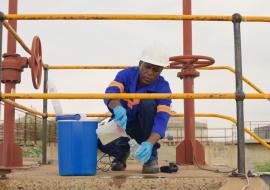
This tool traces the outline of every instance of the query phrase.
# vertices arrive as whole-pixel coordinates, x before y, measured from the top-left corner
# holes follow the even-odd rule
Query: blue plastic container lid
[[[56,121],[63,120],[80,120],[81,117],[80,114],[76,114],[72,115],[62,115],[56,116]]]
[[[98,122],[98,119],[95,117],[89,118],[85,118],[87,117],[80,115],[82,114],[73,114],[71,115],[60,115],[56,116],[56,121],[93,121]]]

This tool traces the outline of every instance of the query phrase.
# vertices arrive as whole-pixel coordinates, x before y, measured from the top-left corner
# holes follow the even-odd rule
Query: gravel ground
[[[24,162],[24,165],[31,166],[26,169],[15,170],[10,174],[7,175],[8,179],[0,180],[0,190],[35,190],[76,189],[81,190],[85,189],[98,190],[118,190],[124,189],[126,190],[131,189],[138,190],[142,189],[161,190],[227,190],[240,190],[246,183],[246,179],[242,178],[232,178],[228,177],[228,173],[222,173],[229,170],[229,168],[213,168],[208,166],[203,167],[209,169],[213,169],[216,171],[209,171],[200,169],[194,166],[180,166],[178,172],[170,174],[166,173],[150,174],[146,175],[141,173],[141,168],[142,166],[133,160],[129,160],[127,170],[119,172],[107,171],[109,172],[98,171],[96,176],[81,176],[63,177],[58,175],[58,166],[56,162],[49,165],[39,166],[32,161]],[[258,190],[267,190],[267,187],[260,178],[252,178],[250,181],[250,187],[245,190],[257,189]],[[165,161],[160,163],[160,165],[167,165]],[[224,172],[217,172],[217,169],[222,171]]]
[[[129,160],[127,169],[126,171],[116,172],[110,171],[106,172],[98,171],[96,176],[65,177],[58,176],[58,167],[57,163],[49,165],[43,166],[32,165],[32,168],[18,170],[14,170],[11,174],[7,175],[8,179],[0,180],[0,190],[11,190],[15,189],[24,190],[71,189],[83,189],[100,190],[106,189],[110,190],[121,189],[162,189],[160,190],[168,189],[172,190],[177,189],[181,189],[194,190],[198,189],[203,190],[212,190],[217,189],[222,186],[222,184],[226,182],[226,175],[219,173],[201,170],[193,166],[181,166],[178,172],[173,174],[161,173],[153,175],[141,174],[141,165],[133,160]],[[31,164],[29,161],[27,165]],[[167,163],[160,163],[163,165]]]

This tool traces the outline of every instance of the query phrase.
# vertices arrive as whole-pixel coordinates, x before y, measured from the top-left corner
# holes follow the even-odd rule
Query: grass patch
[[[40,145],[35,145],[31,146],[22,146],[23,157],[32,158],[40,157],[42,152],[42,146]]]
[[[255,166],[254,167],[256,171],[261,172],[270,172],[270,160],[268,161],[266,161],[262,163],[255,163]]]

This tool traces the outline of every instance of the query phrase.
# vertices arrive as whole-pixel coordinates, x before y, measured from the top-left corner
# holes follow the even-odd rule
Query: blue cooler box
[[[96,130],[98,125],[98,121],[87,121],[65,120],[57,120],[58,136],[58,154],[59,176],[81,176],[94,175],[96,174],[97,156],[97,139]]]

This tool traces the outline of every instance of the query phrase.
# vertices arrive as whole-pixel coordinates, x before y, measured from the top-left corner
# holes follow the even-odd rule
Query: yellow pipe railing
[[[200,70],[219,70],[223,69],[221,70],[225,69],[231,71],[233,73],[237,72],[235,71],[236,70],[228,66],[210,66],[212,67],[207,67],[197,68]],[[258,92],[262,94],[266,93],[263,91],[258,87],[246,78],[247,77],[242,76],[242,80],[245,82],[254,89]]]
[[[8,31],[9,32],[11,33],[16,40],[22,47],[25,51],[31,55],[31,51],[30,49],[24,42],[12,27],[12,26],[7,23],[9,22],[4,21],[3,24]],[[43,67],[46,68],[47,66],[47,65],[43,63]]]
[[[7,99],[2,99],[3,102],[7,103],[25,111],[27,111],[33,114],[35,114],[41,116],[46,116],[46,114],[34,110],[26,107],[15,102]],[[232,117],[218,114],[195,114],[195,117],[213,117],[222,118],[230,121],[234,123],[235,124],[238,122],[233,118]],[[259,142],[264,146],[269,149],[270,149],[270,145],[269,145],[254,133],[246,128],[244,128],[245,131]],[[112,115],[110,114],[87,114],[87,117],[109,117]],[[184,117],[184,114],[177,114],[171,113],[171,116],[174,117]],[[48,117],[54,117],[57,115],[53,114],[47,114]]]
[[[233,118],[229,116],[217,114],[205,114],[199,113],[194,115],[196,116],[194,117],[215,117],[225,119],[230,121],[235,124],[236,127],[237,123],[236,119]],[[245,132],[247,133],[255,139],[262,145],[268,149],[270,150],[270,145],[258,136],[255,133],[244,127]],[[177,116],[180,117],[184,117],[184,114],[172,114],[177,117]]]
[[[254,133],[248,129],[246,128],[244,128],[245,132],[246,132],[255,139],[261,144],[270,150],[270,145],[266,142],[263,140],[258,136]]]
[[[40,116],[46,116],[46,114],[34,110],[26,107],[17,103],[7,99],[3,99],[2,101],[11,105],[18,108]],[[229,116],[217,114],[205,114],[199,113],[194,115],[196,116],[194,117],[213,117],[222,118],[230,121],[234,123],[235,124],[237,124],[237,121],[233,118]],[[250,135],[264,146],[270,150],[270,145],[269,145],[254,133],[246,128],[243,129]],[[109,117],[112,115],[107,113],[105,114],[86,114],[87,117]],[[184,117],[184,114],[171,113],[171,116],[174,117]],[[55,114],[47,114],[48,117],[54,117],[57,115]]]
[[[68,19],[77,20],[192,20],[203,21],[232,21],[232,16],[220,16],[198,15],[113,15],[87,14],[81,15],[69,14],[63,15],[49,14],[16,15],[8,14],[10,15],[4,15],[4,19],[11,20],[32,20],[36,19],[41,20],[41,19],[52,20],[64,20]],[[1,94],[1,98],[31,99],[50,98],[69,98],[83,98],[91,99],[89,98],[108,98],[112,99],[121,98],[138,98],[142,99],[149,98],[153,99],[158,98],[166,98],[183,99],[187,98],[206,99],[235,99],[235,94],[162,94],[156,94],[158,95],[150,94],[116,94],[118,95],[110,94],[37,94]],[[243,77],[243,80],[261,94],[245,94],[245,99],[269,99],[269,94],[266,94],[255,85],[248,80],[247,78]],[[89,66],[69,66],[63,67],[47,66],[48,69],[86,69],[90,68],[97,69],[109,69],[110,66]],[[6,28],[15,38],[19,42],[26,52],[31,53],[31,51],[22,40],[8,23],[4,20],[3,24]],[[42,116],[46,116],[46,114],[28,108],[10,100],[4,99],[2,101],[29,112],[35,114]],[[242,17],[242,21],[247,22],[270,22],[270,17],[255,17],[248,16]],[[229,120],[234,123],[237,123],[235,119],[227,116],[216,114],[195,114],[196,117],[217,117]],[[270,145],[263,141],[254,133],[246,128],[244,128],[245,131],[270,150]],[[201,68],[201,70],[226,69],[234,73],[235,73],[235,70],[229,67],[211,67]],[[101,117],[111,115],[109,114],[91,114],[92,117],[97,116]],[[183,114],[172,114],[173,117],[183,117]],[[118,66],[117,69],[127,68],[125,66]],[[51,117],[52,113],[47,115]],[[86,115],[90,117],[90,114]]]
[[[237,123],[237,121],[233,118],[229,116],[217,114],[206,114],[198,113],[194,115],[196,116],[194,117],[214,117],[221,118],[231,121],[233,123]],[[91,114],[86,114],[87,117],[109,117],[112,115],[109,113],[101,114],[93,113]],[[176,113],[170,113],[171,117],[184,117],[184,114]],[[48,117],[56,117],[56,114],[48,113],[50,114],[47,114]]]
[[[5,20],[173,20],[177,21],[182,20],[207,21],[232,21],[234,17],[230,16],[214,15],[153,15],[123,14],[7,14],[3,16]],[[248,22],[270,22],[270,17],[256,16],[243,16],[241,21]]]
[[[230,121],[236,125],[237,123],[237,121],[233,118],[229,116],[218,114],[208,114],[198,113],[194,115],[196,116],[194,117],[213,117],[225,119]],[[261,144],[266,147],[266,148],[270,150],[270,145],[268,144],[258,136],[254,133],[248,129],[246,128],[244,128],[245,132],[246,132],[255,139]],[[109,113],[105,113],[107,114],[86,114],[87,117],[109,117],[112,115]],[[184,114],[176,113],[170,113],[171,117],[184,117]],[[50,117],[54,117],[57,115],[55,114],[49,114],[46,116]]]
[[[51,66],[45,65],[43,66],[49,69],[123,69],[129,67],[127,66],[86,66]],[[23,48],[23,49],[31,55],[31,51],[23,41],[18,35],[12,27],[5,21],[4,20],[3,24],[6,28],[14,37]],[[235,70],[232,68],[228,66],[211,66],[213,67],[198,68],[201,70],[214,70],[225,69],[235,73]],[[258,87],[246,78],[243,75],[242,80],[245,82],[250,86],[256,90],[258,92],[262,94],[264,94],[264,91],[263,91]],[[175,68],[171,68],[167,67],[166,69],[173,69]],[[269,98],[268,100],[270,100]]]
[[[129,67],[131,66],[123,66],[125,65],[118,66],[106,65],[108,66],[104,65],[100,66],[101,65],[81,65],[73,66],[75,65],[69,66],[49,66],[49,64],[47,68],[50,69],[124,69]]]
[[[130,67],[130,66],[123,65],[121,66],[110,66],[102,65],[104,66],[94,65],[90,66],[90,65],[83,65],[79,66],[47,66],[48,69],[124,69]],[[209,66],[211,67],[206,67],[198,68],[196,69],[203,70],[228,70],[232,72],[233,73],[235,73],[235,69],[232,68],[228,66]],[[263,91],[258,87],[246,78],[247,77],[242,76],[242,80],[245,82],[254,89],[258,92],[262,94],[266,93]],[[175,69],[177,68],[173,68],[167,67],[164,69]]]
[[[45,113],[39,112],[30,108],[26,107],[15,102],[11,100],[5,99],[2,100],[2,101],[22,110],[27,111],[34,114],[41,116],[46,116],[46,115]],[[237,123],[235,119],[229,116],[222,115],[218,114],[195,114],[195,117],[216,117],[225,119],[230,121],[234,123]],[[110,113],[107,113],[103,114],[86,114],[87,117],[110,117],[111,115]],[[184,117],[184,114],[180,114],[172,113],[170,115],[173,117]],[[47,115],[48,117],[54,117],[57,115],[55,114],[50,113],[48,114]]]
[[[127,66],[86,66],[51,66],[45,65],[43,66],[49,69],[123,69],[129,67]],[[6,28],[14,37],[17,41],[23,48],[23,49],[31,55],[31,51],[23,41],[12,27],[5,21],[4,20],[3,24]],[[235,70],[232,68],[228,66],[214,66],[210,67],[198,68],[201,70],[214,70],[225,69],[235,73]],[[250,86],[256,90],[258,92],[262,94],[264,94],[264,91],[263,91],[258,87],[246,78],[243,75],[242,80],[245,82]],[[166,69],[175,69],[173,68],[167,67]],[[269,98],[268,100],[270,100]]]
[[[120,93],[104,94],[94,93],[90,94],[88,93],[84,94],[66,93],[50,94],[32,93],[2,93],[0,97],[0,98],[5,99],[13,98],[18,99],[235,99],[236,95],[233,93],[199,93],[195,94],[191,93],[176,94],[174,93],[170,94],[164,93],[126,93],[118,94]],[[245,95],[245,99],[268,99],[270,98],[270,94],[262,94],[248,93],[246,94]]]
[[[129,67],[133,67],[130,65],[122,65],[118,66],[110,65],[81,65],[73,66],[75,65],[67,66],[69,65],[61,66],[49,66],[48,64],[47,68],[50,69],[57,69],[55,70],[62,69],[66,69],[64,70],[73,69],[125,69]],[[166,67],[163,69],[176,69],[180,70],[178,68],[174,68]]]
[[[11,105],[15,107],[28,112],[36,115],[42,116],[46,116],[47,115],[41,112],[39,112],[30,108],[26,107],[15,102],[11,100],[5,99],[0,100],[3,101],[3,102]]]
[[[109,117],[112,115],[109,113],[101,114],[93,113],[91,114],[86,114],[87,117]],[[50,117],[56,117],[56,114],[50,113],[48,113],[47,116]]]
[[[230,121],[235,124],[238,122],[233,118],[229,116],[217,114],[208,114],[198,113],[194,115],[196,116],[194,117],[215,117],[225,119]],[[109,117],[112,115],[109,113],[101,114],[93,113],[91,114],[86,114],[87,117]],[[184,117],[184,114],[176,113],[170,113],[170,116],[173,117]],[[50,114],[47,114],[48,117],[56,117],[56,114],[48,113]]]
[[[32,110],[28,108],[18,104],[12,101],[3,99],[3,101],[12,105],[18,108],[22,109],[31,113],[36,114],[42,116],[46,116],[46,114]],[[195,114],[195,117],[216,117],[226,119],[236,124],[237,122],[235,119],[228,116],[221,115],[217,114]],[[56,66],[56,68],[53,68],[54,66],[51,68],[56,69],[66,69],[70,67],[74,67],[71,69],[76,69],[84,67],[85,69],[94,68],[102,68],[100,67],[106,68],[110,68],[113,66],[85,66],[62,66],[62,68]],[[270,145],[269,145],[254,133],[246,128],[244,128],[245,131],[259,142],[264,146],[269,149],[270,149]],[[213,67],[199,68],[202,70],[209,70],[226,69],[234,73],[235,73],[235,70],[230,67],[226,66],[214,66],[216,67],[211,66]],[[243,80],[257,91],[262,94],[265,95],[263,91],[259,89],[259,88],[244,77],[243,76]],[[108,117],[111,115],[109,114],[87,114],[88,117]],[[184,117],[184,115],[182,114],[172,114],[172,117]],[[129,66],[127,66],[116,66],[116,68],[125,68]],[[56,115],[54,114],[47,114],[48,117],[52,117]],[[50,68],[50,66],[47,66],[47,68]]]
[[[7,23],[9,22],[4,21],[3,24],[5,27],[13,36],[17,41],[23,48],[23,49],[31,55],[31,51],[23,41],[18,35],[15,30],[11,27],[12,26]]]

